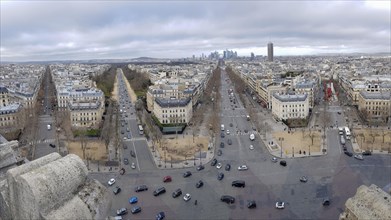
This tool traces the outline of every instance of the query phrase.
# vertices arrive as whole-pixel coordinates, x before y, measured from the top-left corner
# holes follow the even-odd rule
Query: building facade
[[[0,107],[3,107],[9,105],[10,101],[10,98],[8,93],[8,89],[5,87],[1,87],[0,85]]]
[[[271,62],[273,61],[273,55],[274,57],[273,51],[274,53],[273,48],[273,44],[274,43],[270,42],[267,44],[268,52],[268,61]]]
[[[161,124],[188,124],[193,116],[193,111],[191,99],[192,98],[188,97],[183,99],[170,99],[156,98],[154,106],[153,113]]]
[[[93,102],[82,102],[78,101],[80,102],[69,102],[68,105],[69,114],[72,127],[85,128],[98,128],[102,120],[102,116],[104,111],[104,107],[103,103],[99,101]]]
[[[379,121],[384,122],[389,122],[391,115],[391,92],[378,92],[380,91],[375,92],[361,91],[358,97],[358,108],[361,113],[363,118],[369,122]]]
[[[304,119],[308,117],[309,113],[309,102],[308,95],[306,94],[286,94],[274,93],[272,99],[272,113],[273,117],[277,120],[298,119]]]
[[[5,130],[22,129],[24,126],[24,122],[25,116],[23,106],[17,103],[15,103],[6,106],[0,107],[0,130]]]

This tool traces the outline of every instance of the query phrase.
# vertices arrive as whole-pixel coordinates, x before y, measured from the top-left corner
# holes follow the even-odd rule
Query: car
[[[217,160],[218,159],[214,158],[211,163],[211,166],[215,166],[217,164]]]
[[[128,148],[126,144],[124,144],[123,147],[125,149],[127,149]]]
[[[132,169],[136,169],[136,166],[134,162],[132,162],[131,167]]]
[[[220,148],[224,148],[224,144],[225,145],[222,141],[220,144]]]
[[[229,195],[225,195],[221,196],[220,200],[223,202],[228,203],[226,204],[231,204],[235,202],[235,198]]]
[[[270,159],[272,160],[271,161],[274,163],[275,163],[279,160],[275,157],[274,157]]]
[[[116,182],[114,178],[113,178],[108,181],[108,185],[111,186]]]
[[[183,197],[184,201],[189,201],[191,199],[191,195],[188,193]]]
[[[167,183],[165,182],[171,182],[172,180],[171,176],[166,176],[163,178],[163,182]]]
[[[155,196],[158,196],[166,192],[166,191],[165,187],[161,187],[157,189],[153,192],[154,197]]]
[[[133,150],[131,150],[130,153],[131,157],[135,157],[135,154]]]
[[[134,214],[141,212],[141,207],[139,206],[135,206],[131,209],[131,213]]]
[[[219,162],[216,166],[217,169],[220,169],[222,166],[223,165]]]
[[[184,178],[186,178],[192,175],[193,174],[189,171],[186,171],[183,175]]]
[[[354,157],[355,158],[359,160],[363,160],[364,159],[362,155],[358,154],[355,154]]]
[[[205,167],[202,165],[198,165],[200,166],[197,166],[196,170],[197,168],[197,171],[200,171],[204,169]]]
[[[222,155],[222,152],[220,148],[217,152],[217,155],[220,156]]]
[[[165,213],[163,212],[159,212],[156,216],[156,220],[163,220],[165,217]]]
[[[231,165],[230,164],[226,164],[225,169],[226,171],[230,171],[231,167]]]
[[[244,132],[247,133],[248,133],[248,129],[244,129]]]
[[[221,136],[222,139],[223,137],[224,139],[225,135],[222,131]]]
[[[255,135],[254,134],[250,134],[249,138],[250,138],[251,141],[254,141],[255,139]]]
[[[175,198],[176,198],[181,195],[182,195],[182,190],[180,188],[176,189],[172,194],[172,197]]]
[[[252,145],[250,145],[249,148],[250,150],[254,150],[254,146]]]
[[[285,205],[284,207],[285,203],[280,201],[275,203],[277,204],[275,205],[277,209],[284,209]]]
[[[164,218],[165,216],[166,218],[166,214],[163,212],[159,212],[156,216],[156,220],[163,220]]]
[[[249,209],[251,209],[256,208],[256,204],[255,200],[250,200],[249,202],[248,200],[247,207]]]
[[[331,203],[329,198],[324,198],[322,204],[324,206],[329,206],[330,204]]]
[[[130,198],[129,197],[129,202],[130,204],[134,204],[138,202],[138,197],[134,196]]]
[[[116,186],[114,190],[113,191],[114,194],[116,195],[121,192],[121,188],[117,186]]]
[[[124,158],[124,164],[127,165],[129,164],[129,160],[126,158]]]
[[[232,145],[232,140],[230,139],[227,140],[228,145]]]
[[[239,187],[244,188],[245,186],[245,181],[241,180],[236,180],[232,182],[231,185],[233,187]]]
[[[116,213],[116,214],[120,216],[123,215],[127,214],[127,212],[128,212],[126,208],[121,208],[117,210]]]
[[[230,133],[230,131],[228,130],[226,132],[228,136]]]
[[[361,155],[368,156],[372,155],[372,152],[368,150],[367,150],[361,153],[363,154]]]
[[[203,185],[203,181],[199,180],[196,184],[196,188],[201,188]]]
[[[348,151],[343,152],[348,156],[350,157],[354,156],[352,155],[354,154]]]
[[[229,126],[232,127],[233,127],[233,123],[230,123]]]
[[[137,186],[135,189],[135,192],[140,192],[149,190],[147,189],[149,188],[145,185],[139,185],[141,186]]]
[[[280,165],[285,167],[286,165],[287,167],[287,162],[285,160],[281,160],[280,163]]]
[[[341,112],[337,112],[337,114],[341,115]]]
[[[245,165],[240,165],[238,168],[239,171],[248,170],[248,167]]]
[[[300,182],[304,182],[304,183],[308,181],[308,178],[306,176],[302,176],[301,178],[300,176]]]
[[[220,180],[222,180],[224,177],[224,173],[218,173],[217,179]]]
[[[57,147],[56,146],[55,144],[51,144],[50,142],[49,146],[53,148]]]

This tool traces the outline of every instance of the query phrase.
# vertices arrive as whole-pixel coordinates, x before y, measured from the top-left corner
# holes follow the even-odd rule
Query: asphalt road
[[[390,155],[375,155],[366,157],[361,161],[344,155],[338,139],[338,132],[336,128],[330,128],[327,132],[328,154],[324,156],[286,159],[288,165],[284,167],[270,161],[271,157],[257,134],[255,141],[251,141],[248,134],[244,130],[252,131],[251,121],[246,120],[246,113],[240,100],[236,98],[237,107],[232,110],[227,91],[231,85],[225,82],[226,75],[223,71],[222,78],[222,99],[221,120],[225,125],[225,132],[230,129],[230,134],[221,139],[219,135],[216,141],[217,147],[222,140],[225,144],[222,155],[216,157],[223,167],[219,170],[208,163],[203,171],[198,171],[194,168],[186,169],[161,170],[153,167],[149,162],[152,156],[140,140],[134,141],[124,141],[129,145],[124,154],[134,145],[134,149],[137,153],[139,169],[128,172],[122,176],[115,173],[91,173],[90,176],[97,179],[107,186],[107,181],[113,177],[117,180],[116,184],[108,189],[118,186],[122,187],[122,192],[110,198],[112,202],[109,215],[114,215],[116,210],[122,207],[132,208],[128,201],[131,196],[138,196],[139,202],[136,204],[142,207],[142,212],[134,215],[130,213],[125,215],[125,219],[152,219],[160,211],[164,211],[167,219],[337,219],[342,210],[347,199],[355,194],[357,187],[363,184],[367,185],[374,184],[383,187],[391,182],[391,177],[383,174],[391,172]],[[331,114],[330,126],[336,121],[342,124],[343,117],[338,116],[338,108],[326,110]],[[228,205],[220,201],[221,195],[233,195],[236,200],[234,204]],[[163,185],[168,192],[155,198],[152,194],[153,190]],[[230,185],[233,180],[246,180],[246,188],[235,188]],[[145,192],[135,193],[134,188],[141,184],[146,184],[150,189]],[[182,188],[183,195],[175,199],[170,195],[176,188]],[[255,200],[258,208],[250,210],[246,208],[247,200]],[[278,201],[285,201],[285,209],[276,209],[274,204]],[[327,197],[331,199],[331,205],[327,207],[322,206],[322,200]],[[169,183],[163,183],[162,178],[167,175],[172,176],[173,181]],[[250,168],[246,171],[238,171],[237,167],[244,163]],[[182,196],[186,193],[190,193],[193,198],[188,202],[184,201]],[[181,176],[187,169],[194,174],[186,179]],[[198,180],[203,180],[205,185],[199,189],[194,186]],[[222,172],[226,175],[222,181],[217,180],[217,172]],[[308,183],[303,183],[298,180],[303,175],[308,176]],[[227,163],[231,163],[231,171],[225,171],[224,167]],[[232,139],[232,145],[227,144],[228,139]],[[250,144],[254,145],[254,150],[249,149]],[[231,128],[228,123],[234,123]],[[197,198],[198,204],[193,203]]]

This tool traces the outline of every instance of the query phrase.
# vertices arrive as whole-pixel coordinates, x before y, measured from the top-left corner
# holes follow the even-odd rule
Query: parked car
[[[223,202],[228,203],[226,204],[231,204],[235,202],[235,198],[229,195],[225,195],[221,196],[220,200]]]
[[[127,165],[129,164],[129,160],[126,158],[124,158],[124,164]]]
[[[300,182],[304,182],[304,183],[308,181],[307,177],[306,176],[302,176],[300,179]]]
[[[180,188],[179,188],[173,192],[172,195],[173,198],[177,198],[178,196],[182,195],[182,192]]]
[[[141,207],[140,206],[136,206],[131,209],[131,213],[134,214],[141,212]]]
[[[222,180],[224,177],[224,173],[218,173],[218,177],[217,178],[218,180]]]
[[[156,216],[156,220],[163,220],[165,217],[165,213],[163,212],[159,212]]]
[[[204,181],[199,180],[196,184],[196,188],[200,188],[204,185],[203,182]]]
[[[183,175],[184,178],[191,176],[192,174],[190,171],[186,171]]]
[[[239,187],[244,188],[245,186],[245,181],[241,180],[236,180],[232,182],[231,186],[234,187]]]
[[[231,167],[231,165],[230,164],[226,164],[225,169],[226,171],[230,171]]]
[[[217,164],[217,160],[218,159],[214,158],[211,163],[211,166],[215,166]]]
[[[117,186],[116,186],[114,190],[113,191],[114,194],[116,195],[121,192],[121,188]]]
[[[256,208],[256,204],[255,200],[250,200],[247,204],[247,208],[251,209]]]
[[[227,140],[228,145],[232,145],[232,140],[230,139]]]
[[[163,182],[167,183],[165,182],[171,182],[172,180],[171,176],[166,176],[163,178]]]
[[[274,163],[278,162],[278,159],[276,157],[272,157],[274,158],[271,158],[271,161]]]
[[[217,169],[220,169],[222,166],[223,165],[219,162],[216,166]]]
[[[129,202],[130,204],[134,204],[138,202],[138,197],[134,196],[130,198],[129,197]]]
[[[348,151],[343,152],[348,156],[350,157],[354,156],[352,155],[354,154]]]
[[[224,148],[224,143],[222,141],[220,144],[220,148]]]
[[[248,170],[248,167],[245,165],[240,165],[238,168],[239,172],[240,171]]]
[[[204,169],[205,167],[202,165],[198,165],[200,166],[197,166],[196,170],[197,168],[197,171],[200,171]]]
[[[186,201],[189,201],[191,199],[191,195],[188,193],[182,198]]]
[[[279,209],[284,209],[284,207],[285,203],[280,201],[278,202],[276,202],[276,208]]]
[[[166,189],[163,187],[159,187],[161,188],[156,189],[153,193],[154,196],[158,196],[166,192]]]
[[[285,167],[286,165],[287,167],[287,162],[285,160],[281,160],[280,163],[280,165]]]
[[[113,178],[108,181],[108,185],[111,186],[115,183],[115,179]]]
[[[135,189],[135,192],[147,191],[148,189],[149,188],[145,185],[139,185],[141,186],[137,186]]]
[[[362,155],[367,156],[372,155],[372,152],[368,150],[367,150],[363,152],[362,151]]]
[[[363,160],[364,159],[362,155],[358,154],[355,154],[354,157],[355,158],[359,160]]]
[[[122,215],[128,214],[126,213],[128,212],[126,208],[121,208],[117,210],[116,213],[116,214],[121,216]]]

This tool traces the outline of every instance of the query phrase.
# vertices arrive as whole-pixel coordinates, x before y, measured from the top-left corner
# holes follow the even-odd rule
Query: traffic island
[[[272,151],[271,153],[275,156],[282,158],[293,157],[301,157],[317,155],[322,155],[323,153],[321,148],[322,138],[322,133],[318,131],[309,131],[301,130],[296,132],[289,131],[285,131],[273,132],[272,135],[273,137],[271,141],[269,141],[269,147]]]

